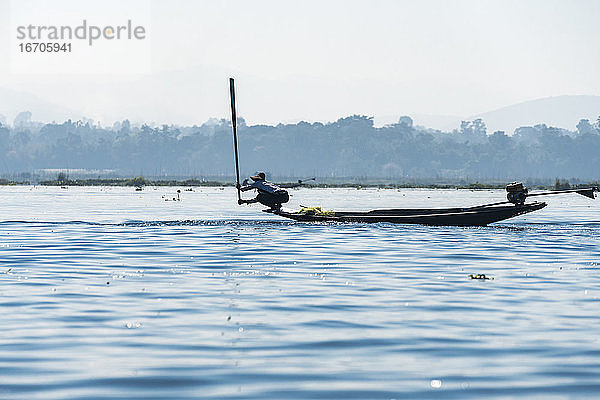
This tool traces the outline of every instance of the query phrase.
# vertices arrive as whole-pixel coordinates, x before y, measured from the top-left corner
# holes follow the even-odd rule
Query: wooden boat
[[[534,202],[527,204],[495,205],[488,205],[465,208],[425,209],[381,209],[362,212],[334,212],[316,213],[304,211],[291,212],[283,210],[265,210],[265,212],[302,222],[339,222],[374,223],[418,224],[440,226],[482,226],[535,211],[546,207],[546,202]]]
[[[297,212],[286,211],[281,208],[264,210],[263,211],[276,215],[298,221],[307,222],[393,223],[402,224],[416,224],[442,226],[482,226],[532,212],[546,207],[546,202],[525,203],[528,197],[570,193],[576,193],[594,199],[599,187],[582,188],[536,193],[529,193],[528,189],[520,182],[513,182],[506,186],[507,200],[473,207],[461,208],[427,209],[381,209],[362,212],[343,211],[339,212],[331,211],[323,211],[319,208],[304,208]],[[235,101],[234,79],[230,77],[230,91],[236,174],[236,181],[238,204],[245,204],[241,198],[238,149],[237,140],[237,121]],[[300,180],[296,183],[289,184],[283,187],[291,188],[301,186],[304,181]]]

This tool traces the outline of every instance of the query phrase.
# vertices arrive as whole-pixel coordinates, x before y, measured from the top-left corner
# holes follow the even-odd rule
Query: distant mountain
[[[413,120],[415,125],[447,131],[459,128],[461,120],[472,120],[480,118],[486,123],[488,135],[500,129],[510,135],[514,133],[515,129],[524,126],[533,126],[539,124],[573,130],[581,119],[588,119],[592,122],[596,121],[600,115],[600,96],[584,95],[564,95],[537,99],[503,107],[495,110],[470,116],[437,115],[419,114],[408,114]],[[401,115],[375,116],[375,124],[379,126],[396,123]]]
[[[39,97],[27,92],[4,87],[0,87],[0,115],[5,117],[7,123],[12,124],[15,117],[19,112],[28,111],[32,112],[32,120],[45,122],[58,121],[63,121],[69,119],[79,119],[83,115],[61,105],[39,98]]]
[[[572,96],[564,95],[533,100],[508,106],[495,110],[472,116],[466,119],[472,120],[478,118],[483,119],[487,126],[488,134],[498,130],[502,130],[511,135],[516,128],[523,126],[531,126],[542,123],[551,126],[574,130],[578,122],[582,119],[588,119],[593,122],[600,116],[600,96],[580,95]]]
[[[204,67],[193,70],[161,72],[157,75],[140,77],[130,80],[114,80],[107,78],[99,82],[81,76],[57,81],[0,88],[0,121],[4,115],[9,124],[19,112],[28,111],[32,112],[32,120],[47,122],[70,119],[77,120],[85,116],[111,124],[115,121],[126,118],[137,123],[151,123],[200,124],[205,121],[192,110],[198,110],[198,114],[220,118],[227,118],[228,101],[227,92],[223,88],[224,77],[234,75],[231,71]],[[511,135],[517,127],[541,124],[574,130],[580,119],[586,118],[593,122],[600,116],[600,96],[582,95],[565,95],[532,100],[469,116],[443,115],[404,112],[396,115],[351,108],[341,103],[335,113],[340,117],[356,114],[374,115],[376,126],[396,123],[401,115],[410,115],[415,125],[447,132],[460,128],[461,120],[483,119],[487,126],[488,135],[500,129]],[[276,92],[262,93],[263,81],[252,78],[239,79],[244,90],[239,90],[240,115],[253,117],[248,119],[252,125],[254,119],[275,125],[279,122],[291,123],[307,119],[302,116],[306,107],[317,107],[310,102],[306,103],[305,98],[315,93],[295,96],[289,95],[301,91],[297,86],[281,87]],[[299,110],[300,116],[268,121],[266,119],[275,102],[290,101],[288,109]],[[332,87],[331,92],[336,92],[338,88]],[[154,120],[149,120],[148,115],[152,115]],[[161,85],[153,84],[157,79]]]

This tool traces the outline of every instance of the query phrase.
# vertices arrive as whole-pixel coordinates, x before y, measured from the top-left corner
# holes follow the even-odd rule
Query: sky
[[[199,124],[211,118],[228,118],[228,77],[236,77],[239,112],[250,124],[307,121],[329,121],[353,114],[395,118],[400,115],[470,116],[528,100],[558,95],[600,95],[600,52],[597,45],[600,34],[600,0],[473,0],[269,1],[174,1],[0,0],[0,51],[9,62],[0,64],[0,113],[11,119],[20,107],[31,106],[34,120],[89,117],[106,123],[123,119],[156,123]],[[146,39],[135,41],[99,41],[91,46],[80,42],[71,54],[22,54],[17,51],[16,27],[20,25],[79,25],[83,19],[100,26],[117,25],[128,21],[145,26]]]

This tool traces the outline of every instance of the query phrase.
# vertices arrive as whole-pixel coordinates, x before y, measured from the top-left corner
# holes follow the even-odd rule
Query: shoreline
[[[84,179],[46,180],[35,183],[28,181],[19,181],[0,179],[0,186],[58,186],[62,187],[75,186],[86,186],[129,187],[142,188],[146,186],[157,187],[235,187],[235,183],[213,180],[188,179],[182,180],[151,180],[140,177],[134,178],[94,179]],[[304,188],[354,188],[358,189],[367,188],[390,189],[448,189],[479,190],[504,189],[509,182],[503,183],[481,183],[477,182],[461,184],[443,183],[394,183],[372,182],[359,183],[345,182],[333,182],[331,183],[309,183],[298,186]],[[598,182],[569,185],[568,181],[553,184],[543,185],[538,184],[531,185],[529,189],[550,190],[555,190],[573,188],[585,188],[591,186],[599,186]],[[279,185],[295,185],[295,182],[275,182]]]

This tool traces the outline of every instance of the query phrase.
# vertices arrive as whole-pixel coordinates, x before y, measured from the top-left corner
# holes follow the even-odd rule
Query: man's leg
[[[279,205],[280,205],[289,201],[289,195],[287,191],[282,191],[276,193],[278,197],[276,201]]]
[[[260,203],[272,209],[277,208],[276,205],[276,199],[273,195],[265,193],[260,193],[256,196],[256,200]]]

